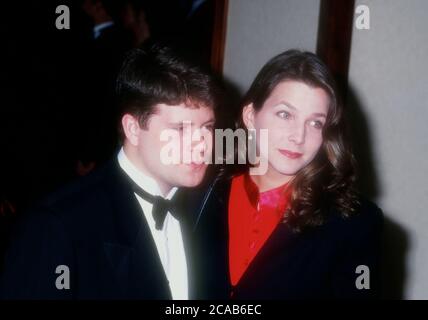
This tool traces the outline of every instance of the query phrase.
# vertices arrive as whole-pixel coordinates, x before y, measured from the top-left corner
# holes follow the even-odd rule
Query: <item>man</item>
[[[212,132],[215,118],[216,96],[216,87],[211,77],[189,62],[177,56],[167,47],[153,46],[145,50],[135,49],[125,60],[118,77],[117,94],[119,106],[122,111],[121,128],[123,143],[118,155],[108,164],[47,199],[23,217],[14,233],[6,258],[5,266],[0,285],[1,295],[8,299],[36,298],[41,299],[185,299],[220,297],[222,288],[217,280],[212,291],[209,287],[211,276],[197,268],[202,264],[194,262],[205,257],[194,255],[192,233],[197,229],[198,219],[177,210],[173,200],[179,187],[191,188],[201,184],[207,165],[200,159],[211,156]],[[167,164],[162,155],[166,147],[177,143],[180,151],[178,163]],[[190,144],[181,143],[197,133],[204,138]],[[189,163],[183,161],[185,152],[196,153],[202,157],[192,157]],[[164,132],[169,132],[171,140],[161,139]]]

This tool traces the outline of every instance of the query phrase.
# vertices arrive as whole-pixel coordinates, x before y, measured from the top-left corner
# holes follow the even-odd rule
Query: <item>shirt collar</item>
[[[113,21],[106,21],[108,22],[101,23],[94,26],[93,30],[94,38],[97,39],[101,34],[102,30],[107,28],[115,24],[114,23]]]
[[[262,209],[266,207],[270,207],[277,208],[281,212],[285,210],[288,204],[289,200],[290,192],[290,188],[287,188],[287,183],[278,187],[260,193],[258,187],[251,178],[248,173],[244,175],[244,187],[249,200],[252,206],[257,209],[257,208]]]
[[[156,180],[146,174],[137,168],[131,161],[127,156],[122,146],[117,156],[118,161],[120,166],[136,184],[147,192],[153,195],[158,195],[163,197],[162,193]],[[165,198],[170,200],[174,195],[178,188],[174,186],[168,193]]]

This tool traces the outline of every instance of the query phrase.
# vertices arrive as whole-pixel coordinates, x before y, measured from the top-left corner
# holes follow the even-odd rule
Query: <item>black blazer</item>
[[[0,298],[11,299],[172,299],[167,280],[160,261],[155,244],[138,202],[133,193],[128,177],[114,160],[102,168],[50,197],[28,213],[24,214],[13,233],[0,281]],[[189,288],[189,298],[193,299],[224,298],[227,294],[226,287],[215,284],[209,287],[212,282],[203,278],[212,276],[203,270],[197,270],[196,260],[204,260],[204,256],[196,256],[192,250],[191,242],[200,240],[193,235],[198,228],[196,219],[188,214],[181,224],[188,268]],[[55,284],[58,276],[55,272],[58,265],[67,265],[70,271],[70,290],[58,290]],[[177,194],[179,199],[187,197],[186,191]]]
[[[198,262],[204,264],[205,270],[216,269],[218,274],[212,278],[221,283],[225,278],[234,299],[342,299],[377,298],[379,294],[379,261],[381,232],[383,221],[383,214],[377,206],[367,200],[361,199],[362,204],[358,214],[347,219],[343,218],[336,212],[332,211],[324,225],[295,234],[286,224],[279,224],[258,254],[251,263],[236,287],[231,288],[228,269],[228,204],[231,185],[231,179],[221,179],[214,184],[206,194],[205,201],[199,210],[199,230],[205,233],[201,246],[209,245],[210,249],[204,248],[200,251],[209,251],[213,254],[206,261]],[[367,265],[370,271],[370,289],[357,289],[355,283],[358,276],[355,269],[360,265]]]

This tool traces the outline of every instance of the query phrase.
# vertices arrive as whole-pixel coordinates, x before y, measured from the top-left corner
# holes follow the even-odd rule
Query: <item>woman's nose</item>
[[[300,145],[304,143],[305,141],[305,135],[306,131],[305,130],[305,126],[301,124],[296,124],[292,129],[289,136],[289,140],[297,145]]]

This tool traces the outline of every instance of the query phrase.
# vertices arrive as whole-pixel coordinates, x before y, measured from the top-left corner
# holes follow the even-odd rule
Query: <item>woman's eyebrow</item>
[[[326,118],[326,114],[322,113],[313,113],[313,115],[318,117],[322,117]]]
[[[298,109],[290,103],[286,101],[282,100],[277,104],[279,105],[283,105],[291,109],[296,110]],[[325,118],[327,117],[325,113],[314,113],[311,115],[319,117],[323,117]]]
[[[297,110],[297,108],[290,103],[286,101],[282,100],[280,101],[279,101],[278,105],[282,104],[283,105],[284,105],[289,108],[295,110]]]

